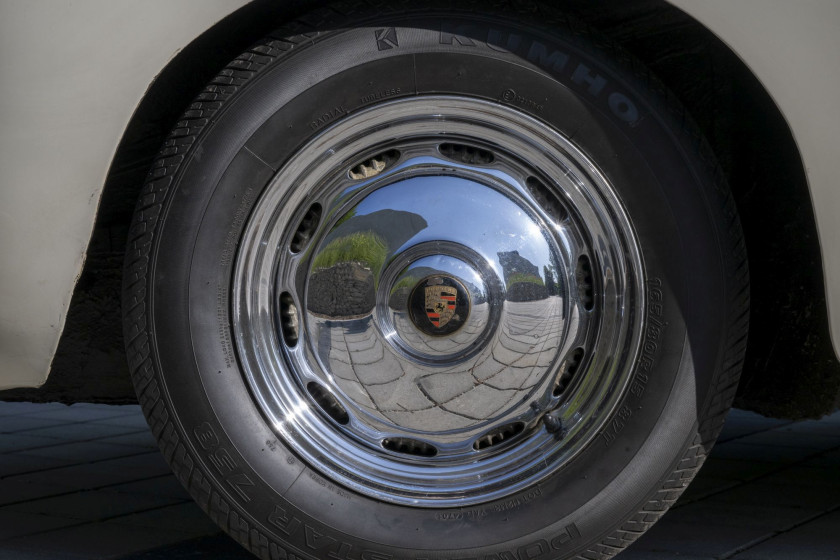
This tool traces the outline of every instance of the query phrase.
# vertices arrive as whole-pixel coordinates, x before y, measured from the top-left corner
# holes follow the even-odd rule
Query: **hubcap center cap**
[[[436,275],[427,278],[418,283],[412,291],[409,297],[409,316],[416,327],[422,332],[431,336],[446,336],[460,329],[465,323],[470,313],[471,303],[467,290],[463,285],[452,277]]]

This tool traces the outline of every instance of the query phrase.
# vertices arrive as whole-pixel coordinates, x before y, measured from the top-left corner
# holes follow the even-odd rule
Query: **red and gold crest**
[[[425,286],[425,308],[427,316],[433,325],[438,328],[445,326],[455,314],[457,291],[455,287],[443,285]]]

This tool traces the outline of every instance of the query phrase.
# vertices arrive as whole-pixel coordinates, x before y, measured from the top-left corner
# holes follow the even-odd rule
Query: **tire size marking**
[[[314,131],[319,129],[341,116],[345,115],[349,112],[343,105],[339,105],[330,109],[322,114],[315,117],[309,124],[310,129]]]
[[[248,215],[256,197],[255,189],[250,187],[243,193],[227,234],[219,261],[220,265],[225,268],[230,267],[237,250],[237,242],[240,236],[242,227]]]
[[[606,446],[609,446],[617,437],[625,427],[627,423],[632,416],[632,409],[627,405],[623,405],[607,427],[602,433]]]
[[[643,397],[650,379],[663,330],[667,326],[663,314],[663,301],[664,297],[661,278],[652,278],[646,283],[647,301],[647,310],[644,335],[640,354],[636,361],[635,372],[630,384],[628,398],[632,398],[637,402]],[[633,409],[626,403],[618,412],[610,424],[601,434],[606,446],[610,445],[624,428],[632,415]]]
[[[340,488],[335,486],[313,471],[308,469],[307,473],[310,479],[314,481],[317,484],[337,495],[345,499],[349,500],[353,499],[351,495]]]
[[[440,521],[474,521],[480,519],[484,519],[490,513],[501,513],[514,511],[542,495],[542,489],[538,488],[532,488],[523,494],[503,501],[488,508],[480,508],[457,511],[444,511],[436,513],[434,518]]]
[[[226,270],[231,266],[233,258],[236,253],[237,241],[240,236],[242,227],[255,200],[256,194],[254,188],[249,187],[242,196],[225,239],[223,248],[219,261],[222,271],[216,290],[216,312],[220,344],[224,357],[224,362],[227,369],[232,367],[235,359],[233,349],[228,317],[229,304],[228,293],[229,289]]]
[[[474,39],[480,36],[485,38],[480,45],[494,51],[514,54],[552,73],[560,74],[592,98],[606,104],[606,108],[619,120],[630,126],[635,126],[641,121],[642,115],[637,104],[627,95],[613,86],[609,78],[596,72],[583,62],[572,63],[572,55],[561,50],[550,47],[535,38],[525,41],[521,35],[507,31],[490,28],[482,28],[481,24],[444,22],[441,27],[439,38],[439,44],[463,47],[474,49],[480,46]],[[504,97],[507,91],[501,96],[505,101],[512,102]]]
[[[388,88],[365,95],[359,99],[360,105],[364,105],[390,97],[396,96],[403,92],[400,87],[391,87],[393,88]]]
[[[220,446],[220,440],[210,424],[206,422],[193,429],[193,433],[202,450],[205,452],[205,456],[223,478],[229,487],[246,503],[252,501],[246,490],[255,486],[254,482],[244,473],[239,471],[237,463],[225,448]]]
[[[542,495],[542,489],[537,487],[529,490],[523,494],[503,501],[488,508],[479,508],[468,510],[438,512],[434,517],[439,521],[471,521],[483,519],[490,513],[501,513],[513,511],[528,503]]]
[[[476,509],[463,511],[445,512],[439,512],[434,515],[437,521],[476,521],[485,518],[488,514],[488,509]]]
[[[216,309],[218,329],[221,349],[224,356],[224,361],[226,369],[231,369],[234,359],[232,347],[232,340],[227,320],[228,296],[227,290],[222,286],[218,286],[216,297]]]
[[[666,325],[663,316],[663,300],[662,281],[658,278],[653,278],[647,282],[647,315],[646,326],[641,353],[637,360],[636,367],[636,372],[630,386],[630,391],[637,399],[643,396],[653,367],[663,329]]]
[[[542,490],[538,487],[536,487],[519,496],[513,498],[502,502],[493,506],[493,511],[500,512],[511,511],[516,509],[542,495]]]

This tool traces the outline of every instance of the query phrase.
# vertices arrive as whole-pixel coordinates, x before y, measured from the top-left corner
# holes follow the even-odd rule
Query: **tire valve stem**
[[[561,419],[553,413],[549,413],[543,416],[543,422],[548,433],[555,434],[555,437],[559,439],[563,439],[568,431],[564,427]]]

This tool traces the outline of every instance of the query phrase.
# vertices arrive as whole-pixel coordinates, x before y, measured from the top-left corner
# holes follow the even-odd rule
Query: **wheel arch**
[[[699,124],[720,161],[732,187],[744,227],[752,276],[752,325],[737,405],[771,415],[797,417],[820,415],[836,408],[840,391],[840,372],[830,339],[822,260],[812,202],[802,159],[785,118],[764,87],[734,52],[699,22],[662,0],[636,0],[619,4],[576,0],[565,0],[565,9],[620,44],[655,72],[680,99]],[[122,257],[133,208],[147,171],[164,138],[203,87],[229,60],[282,22],[326,3],[321,0],[281,3],[258,0],[233,13],[203,33],[172,59],[150,86],[124,132],[105,183],[84,269],[75,291],[48,383],[41,389],[8,391],[2,398],[75,401],[126,402],[134,398],[122,356],[122,341],[90,335],[101,331],[120,332],[120,307],[94,317],[84,305],[90,300],[119,302]],[[86,343],[82,358],[70,347]],[[111,368],[90,367],[104,360]],[[802,375],[788,375],[793,368]]]
[[[794,418],[821,416],[840,406],[840,370],[831,336],[823,254],[815,214],[815,202],[803,158],[787,116],[754,71],[744,63],[737,52],[694,17],[666,2],[642,0],[621,5],[620,13],[606,11],[604,2],[586,3],[576,2],[579,16],[621,44],[654,72],[677,96],[698,123],[721,164],[733,192],[744,230],[751,273],[751,324],[744,367],[735,405],[771,416]],[[706,16],[715,12],[715,7],[706,6]]]

